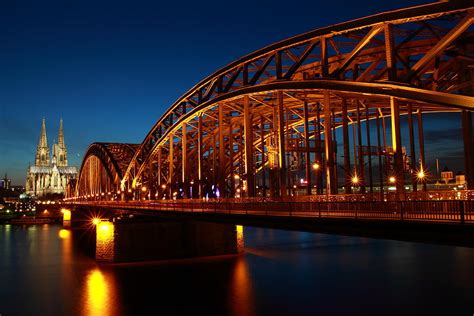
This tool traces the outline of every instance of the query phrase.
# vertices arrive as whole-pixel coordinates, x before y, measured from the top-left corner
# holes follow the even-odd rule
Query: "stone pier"
[[[179,221],[143,222],[102,221],[96,225],[96,261],[103,263],[130,262],[139,261],[162,260],[234,254],[239,254],[243,249],[243,230],[242,226],[185,220]]]

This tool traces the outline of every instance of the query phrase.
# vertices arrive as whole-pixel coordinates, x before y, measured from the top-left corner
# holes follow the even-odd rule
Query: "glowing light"
[[[144,192],[148,191],[147,190],[146,186],[143,186],[141,190]]]
[[[122,192],[119,190],[117,190],[117,194],[120,194]]]
[[[163,189],[167,188],[166,187],[166,184],[162,184],[161,187]]]
[[[389,179],[389,183],[393,183],[392,184],[396,182],[396,178],[394,176],[390,176]]]
[[[58,234],[59,236],[59,238],[64,239],[69,239],[70,237],[71,232],[69,230],[65,229],[61,229]]]
[[[360,180],[359,179],[357,175],[354,175],[351,180],[352,183],[354,184],[358,184]]]
[[[318,170],[320,167],[321,166],[317,163],[313,163],[312,167],[314,170]]]
[[[115,238],[114,229],[114,223],[107,221],[102,221],[96,225],[96,260],[104,262],[113,262],[115,254],[114,251],[115,248],[114,243],[114,236]]]
[[[63,221],[71,221],[71,211],[69,210],[64,209],[62,213],[63,213]]]
[[[86,314],[91,315],[111,315],[110,307],[114,304],[109,304],[109,297],[110,293],[109,284],[100,270],[97,269],[92,271],[87,275],[86,280],[86,292],[84,305]]]
[[[239,180],[240,178],[239,174],[235,174],[234,177],[235,180]]]
[[[417,174],[417,178],[420,180],[423,180],[425,177],[426,176],[424,171],[423,170],[422,168]]]
[[[97,218],[93,218],[92,221],[93,225],[99,225],[97,224],[101,223],[101,219]]]
[[[241,225],[236,225],[236,229],[237,247],[237,251],[240,253],[244,251],[244,237],[243,226]]]
[[[44,210],[43,213],[46,214],[48,213],[48,210]]]

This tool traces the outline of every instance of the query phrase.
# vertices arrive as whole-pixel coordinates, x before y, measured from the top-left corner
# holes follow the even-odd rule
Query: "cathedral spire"
[[[61,117],[60,122],[58,137],[58,144],[60,147],[64,147],[65,146],[64,139],[63,122],[62,118]]]
[[[35,165],[40,166],[48,166],[49,164],[49,150],[47,142],[46,129],[45,118],[43,118],[42,123],[40,138],[37,148],[36,154]]]
[[[47,141],[46,128],[45,122],[45,118],[42,119],[42,123],[40,139],[38,146],[38,148],[43,147],[48,147]]]
[[[56,160],[57,166],[60,167],[64,167],[68,166],[67,153],[67,149],[65,144],[64,135],[63,125],[63,121],[64,120],[60,119],[60,123],[58,135],[58,143],[53,145],[53,150]]]

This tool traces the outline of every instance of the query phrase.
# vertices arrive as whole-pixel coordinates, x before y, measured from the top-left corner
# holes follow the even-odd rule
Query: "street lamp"
[[[395,176],[390,176],[389,179],[389,183],[394,184],[396,183],[396,179]]]
[[[356,172],[352,177],[351,180],[351,184],[352,182],[353,186],[358,186],[360,182],[360,180]]]
[[[424,180],[426,176],[422,168],[417,174],[417,177],[419,181],[423,181]]]
[[[312,168],[315,170],[319,170],[320,166],[316,161],[314,164],[313,162]]]

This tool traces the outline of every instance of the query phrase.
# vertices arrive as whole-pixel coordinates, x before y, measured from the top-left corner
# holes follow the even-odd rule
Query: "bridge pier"
[[[95,258],[97,262],[106,263],[129,262],[199,257],[233,254],[237,254],[243,251],[243,230],[241,226],[184,220],[180,221],[138,222],[117,221],[113,222],[104,220],[97,224],[95,228],[96,236],[96,247]]]

